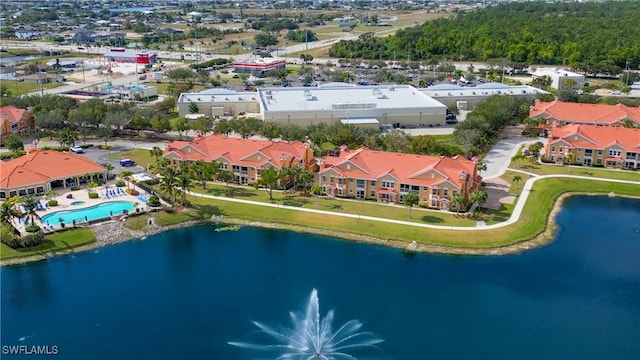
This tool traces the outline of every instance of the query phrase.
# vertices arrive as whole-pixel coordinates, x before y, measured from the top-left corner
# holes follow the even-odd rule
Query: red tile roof
[[[12,105],[8,105],[6,106],[0,107],[0,126],[4,124],[5,121],[16,122],[20,121],[20,120],[27,111],[28,110],[20,109]]]
[[[44,150],[30,149],[26,155],[6,162],[1,163],[0,172],[0,189],[10,189],[24,187],[37,184],[42,184],[54,179],[60,179],[84,175],[84,174],[102,172],[107,170],[101,165],[96,163],[85,157],[71,153],[48,150]]]
[[[281,168],[284,164],[282,159],[291,159],[292,157],[298,159],[303,159],[307,150],[307,145],[300,142],[286,143],[288,142],[275,142],[264,140],[247,139],[228,137],[217,134],[201,137],[199,137],[190,142],[184,141],[175,141],[169,144],[165,150],[165,155],[169,153],[173,153],[184,160],[197,161],[197,160],[212,161],[219,161],[225,159],[232,164],[242,166],[249,166],[259,168],[263,165],[270,163],[277,167]],[[260,159],[250,159],[251,155],[260,155]]]
[[[556,100],[552,102],[542,102],[537,100],[530,110],[529,117],[534,118],[534,117],[553,118],[560,121],[601,124],[605,125],[614,123],[628,118],[640,124],[640,108],[626,106],[622,104],[613,105],[599,104],[571,103],[563,102]]]
[[[460,188],[464,183],[464,179],[460,178],[461,174],[473,176],[477,164],[459,155],[452,158],[444,157],[377,151],[364,148],[352,151],[346,150],[341,152],[339,157],[328,156],[324,158],[324,168],[321,172],[325,171],[331,168],[348,178],[354,178],[370,180],[375,180],[387,174],[392,175],[402,183],[433,186],[448,180]],[[432,169],[441,174],[445,178],[425,179],[418,179],[420,175]],[[335,167],[348,163],[355,165],[349,170],[342,170]]]
[[[562,127],[554,127],[551,132],[550,144],[561,139],[566,142],[577,148],[596,149],[603,149],[616,143],[623,148],[629,151],[636,152],[640,152],[640,129],[636,128],[610,127],[605,127],[580,124],[573,124]]]

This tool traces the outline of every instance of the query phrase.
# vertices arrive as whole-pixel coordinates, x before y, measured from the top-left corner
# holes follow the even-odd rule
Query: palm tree
[[[463,194],[459,192],[456,192],[452,197],[452,205],[455,206],[456,210],[456,217],[457,215],[458,217],[460,208],[465,205],[465,199]]]
[[[87,184],[87,190],[89,194],[93,193],[96,187],[98,187],[98,184],[96,182],[92,181]]]
[[[64,128],[64,129],[60,131],[59,136],[59,141],[61,145],[62,146],[66,145],[71,146],[75,145],[75,141],[78,141],[78,134],[67,127]]]
[[[17,216],[17,214],[14,207],[19,200],[20,199],[16,197],[12,197],[4,201],[0,204],[0,222],[10,224],[12,218]]]
[[[169,197],[171,205],[174,205],[175,201],[175,187],[177,184],[177,170],[172,166],[168,166],[163,168],[162,177],[160,187]]]
[[[129,189],[129,181],[132,175],[133,175],[133,171],[129,170],[123,170],[119,175],[119,177],[123,180],[127,182],[127,189]]]
[[[412,207],[418,204],[419,202],[419,195],[414,192],[408,192],[404,197],[404,203],[408,206],[409,210],[409,217],[411,220],[412,216],[411,213]]]
[[[514,175],[512,179],[512,181],[514,184],[518,184],[521,180],[522,182],[522,177],[519,175]]]
[[[625,119],[621,122],[621,126],[625,128],[635,128],[636,126],[635,122],[629,119]]]
[[[108,181],[110,173],[110,172],[114,170],[115,168],[114,166],[108,163],[102,164],[102,166],[107,170],[106,175],[105,184],[107,180]]]
[[[475,203],[477,203],[478,207],[482,207],[487,200],[488,198],[488,194],[485,189],[481,188],[478,188],[471,192],[469,196],[470,200]]]
[[[477,171],[479,174],[483,171],[486,171],[487,169],[487,165],[482,161],[478,161],[476,165],[477,169]]]
[[[297,183],[299,179],[298,177],[302,171],[301,167],[295,166],[294,166],[282,169],[282,175],[283,175],[288,179],[286,180],[291,180],[291,178],[293,182],[292,187],[293,191],[295,191],[297,187]]]
[[[323,189],[321,185],[317,184],[316,184],[312,186],[310,190],[311,193],[316,196],[317,200],[316,206],[318,207],[320,206],[319,201],[320,197],[323,193]]]
[[[34,224],[33,220],[36,215],[37,217],[36,208],[39,201],[37,197],[33,195],[28,195],[23,197],[22,196],[21,203],[25,210],[26,215],[28,216],[30,220],[30,224],[32,225]]]
[[[50,200],[58,195],[58,194],[59,193],[54,190],[47,190],[49,191],[45,192],[45,198],[46,200]]]
[[[153,148],[149,150],[151,156],[155,158],[156,162],[156,164],[157,166],[159,162],[162,157],[163,153],[163,151],[160,147],[156,146],[153,146]]]
[[[179,172],[177,179],[177,185],[179,189],[179,192],[181,196],[181,203],[182,205],[186,204],[186,196],[188,191],[192,184],[192,180],[190,176],[189,172],[186,166],[182,165]]]

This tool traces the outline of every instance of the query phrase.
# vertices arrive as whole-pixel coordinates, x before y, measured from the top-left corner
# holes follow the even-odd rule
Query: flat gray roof
[[[205,93],[199,92],[201,93],[182,93],[177,101],[180,103],[189,102],[193,102],[197,103],[202,102],[228,102],[251,101],[257,101],[257,94],[254,92],[237,92]]]
[[[464,87],[456,85],[442,84],[426,88],[419,89],[419,91],[431,97],[457,97],[461,96],[466,97],[500,95],[525,95],[546,94],[546,91],[527,85],[520,85],[512,86],[501,84],[492,83],[490,84],[484,84],[474,87]]]
[[[258,89],[258,96],[264,111],[299,111],[322,110],[402,109],[407,108],[423,108],[427,107],[438,108],[444,108],[444,105],[411,86],[405,85],[358,86],[346,84],[330,84],[333,86],[310,87],[270,88]]]

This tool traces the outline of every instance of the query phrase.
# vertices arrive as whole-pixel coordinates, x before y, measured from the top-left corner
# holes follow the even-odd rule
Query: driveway
[[[546,139],[542,138],[529,138],[518,135],[513,135],[514,131],[511,131],[508,136],[498,141],[482,160],[487,165],[487,170],[482,173],[483,178],[488,179],[500,176],[507,170],[512,158],[524,144],[531,144],[539,141],[546,142]]]

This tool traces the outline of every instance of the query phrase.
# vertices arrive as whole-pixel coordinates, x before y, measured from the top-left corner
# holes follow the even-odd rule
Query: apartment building
[[[451,158],[442,156],[432,156],[376,151],[365,148],[350,150],[343,147],[338,156],[329,156],[319,159],[320,169],[318,175],[317,183],[323,187],[326,195],[332,196],[374,200],[382,202],[403,203],[405,194],[413,191],[419,195],[419,205],[431,208],[450,210],[453,194],[462,193],[465,197],[480,185],[481,178],[477,172],[476,163],[461,156]]]
[[[640,169],[640,128],[604,127],[591,125],[573,124],[560,127],[553,127],[550,133],[549,140],[544,150],[543,159],[556,163],[589,166],[599,166],[620,169]]]

